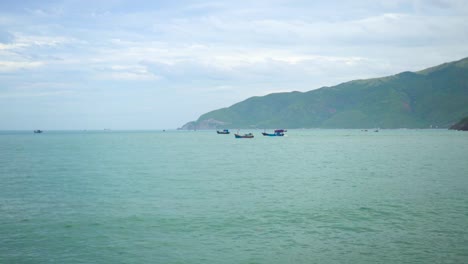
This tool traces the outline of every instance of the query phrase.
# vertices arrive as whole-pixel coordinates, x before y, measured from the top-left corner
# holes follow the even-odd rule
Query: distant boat
[[[251,133],[247,133],[249,134],[239,135],[241,134],[235,134],[235,138],[252,138],[255,136]]]
[[[276,129],[278,130],[274,130],[274,133],[270,133],[262,132],[262,135],[265,136],[284,136],[284,132],[287,132],[287,130],[283,129]]]
[[[44,131],[40,130],[34,130],[34,133],[42,133]]]
[[[225,130],[219,131],[217,129],[217,134],[230,134],[229,130],[227,129],[223,129]]]

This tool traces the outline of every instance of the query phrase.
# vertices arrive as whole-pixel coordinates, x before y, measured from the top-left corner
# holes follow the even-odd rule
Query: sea
[[[437,129],[405,130],[365,130],[298,129],[288,131],[284,137],[263,137],[260,130],[240,130],[255,135],[254,139],[235,139],[233,134],[220,136],[214,131],[47,131],[39,135],[29,131],[0,131],[0,263],[289,263],[468,263],[468,132]]]

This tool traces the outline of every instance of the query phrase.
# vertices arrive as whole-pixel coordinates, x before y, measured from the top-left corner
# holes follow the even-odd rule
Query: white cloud
[[[41,62],[36,62],[34,61],[30,62],[26,61],[21,62],[13,61],[0,61],[0,72],[14,72],[14,71],[27,69],[36,68],[41,66],[45,63]]]
[[[74,93],[75,92],[69,91],[52,91],[48,92],[25,92],[17,93],[19,92],[13,93],[10,92],[6,93],[1,93],[0,95],[0,99],[20,98],[38,97],[42,97],[57,96],[70,95]]]
[[[144,73],[128,72],[120,71],[118,72],[112,72],[97,74],[95,76],[96,79],[107,80],[116,80],[135,81],[148,81],[157,80],[161,78],[151,73]]]
[[[46,46],[55,47],[61,45],[69,44],[71,43],[75,43],[76,41],[75,39],[61,36],[46,36],[32,35],[16,34],[15,37],[15,42],[16,44],[22,46],[20,47],[39,46]]]

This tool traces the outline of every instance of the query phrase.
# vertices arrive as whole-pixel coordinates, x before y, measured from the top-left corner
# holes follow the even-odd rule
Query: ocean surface
[[[235,139],[233,135],[218,135],[213,131],[82,131],[71,132],[46,131],[42,134],[8,131],[0,132],[0,263],[276,263],[468,263],[468,132],[441,130],[383,130],[379,132],[355,130],[289,130],[286,137],[263,137],[260,130],[244,131],[254,133],[255,139]]]

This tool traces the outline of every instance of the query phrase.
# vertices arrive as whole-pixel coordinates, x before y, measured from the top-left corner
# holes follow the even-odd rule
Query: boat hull
[[[272,134],[263,132],[262,135],[265,136],[271,136],[269,137],[278,136],[284,136],[284,134],[282,133],[276,133]]]
[[[251,134],[249,135],[250,134],[243,135],[235,134],[235,138],[251,138],[255,137]]]

